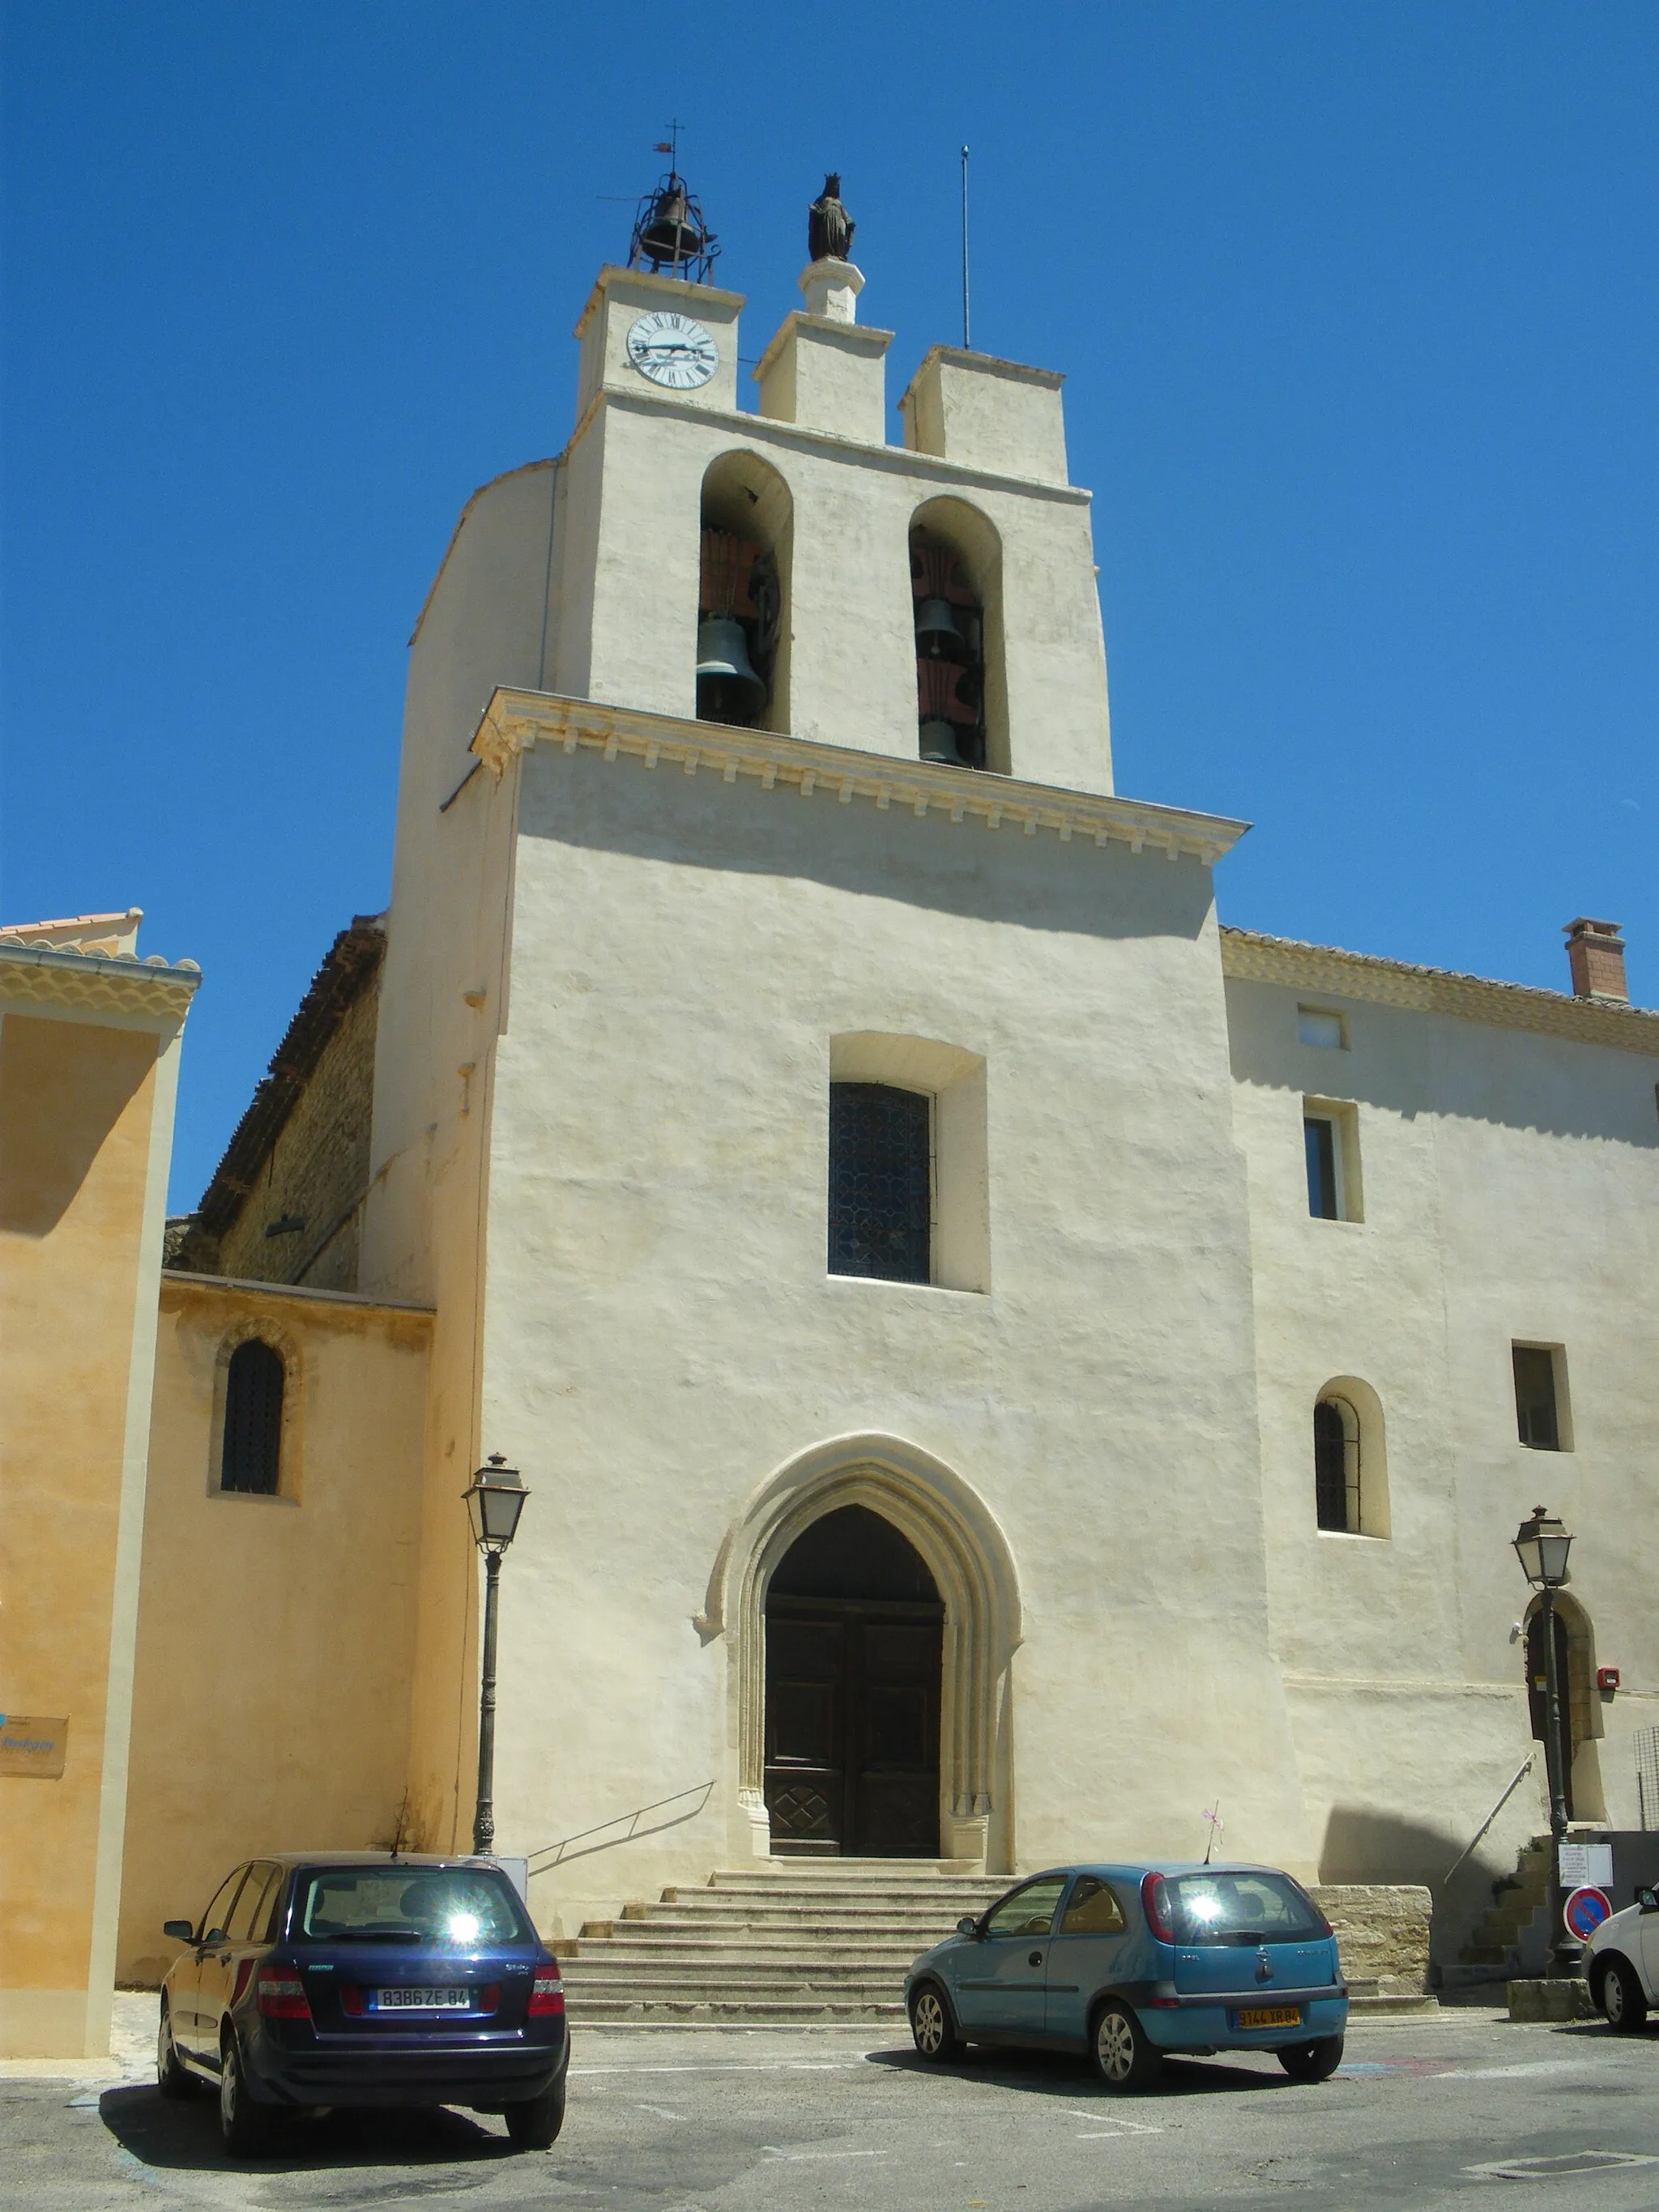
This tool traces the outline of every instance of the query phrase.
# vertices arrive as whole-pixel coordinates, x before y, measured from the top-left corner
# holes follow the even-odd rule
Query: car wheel
[[[164,1997],[160,2005],[157,2041],[156,2075],[159,2093],[164,2099],[184,2100],[195,2094],[197,2083],[180,2062],[173,2038],[168,2004]]]
[[[548,2149],[560,2135],[565,2112],[565,2089],[561,2082],[538,2098],[509,2104],[504,2111],[510,2141],[517,2150]]]
[[[1148,2089],[1157,2082],[1162,2069],[1162,2053],[1150,2039],[1134,2013],[1125,2004],[1110,2002],[1097,2014],[1091,2039],[1091,2052],[1097,2073],[1107,2087],[1115,2092],[1130,2092]]]
[[[961,2057],[963,2047],[942,1992],[933,1984],[923,1984],[914,1992],[909,2003],[909,2018],[915,2047],[921,2057],[935,2063],[949,2063]]]
[[[1647,2002],[1636,1974],[1625,1960],[1615,1956],[1607,1960],[1599,1977],[1596,1994],[1599,2005],[1610,2027],[1616,2032],[1635,2032],[1644,2025],[1648,2012]]]
[[[219,2109],[222,2135],[226,2149],[234,2156],[254,2156],[267,2147],[272,2130],[274,2116],[270,2109],[256,2102],[248,2094],[240,2051],[234,2034],[228,2034],[223,2045],[219,2087]]]
[[[1282,2068],[1293,2081],[1315,2081],[1327,2080],[1335,2072],[1341,2061],[1344,2049],[1344,2038],[1339,2035],[1280,2047],[1277,2054]]]

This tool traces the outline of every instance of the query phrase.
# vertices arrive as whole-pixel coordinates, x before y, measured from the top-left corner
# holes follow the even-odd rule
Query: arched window
[[[735,453],[720,457],[705,474],[702,489],[696,673],[696,714],[699,720],[783,731],[788,728],[787,673],[788,584],[792,505],[787,488],[777,473],[752,453]]]
[[[830,1121],[828,1272],[833,1274],[928,1283],[932,1273],[932,1100],[927,1095],[881,1083],[831,1081]]]
[[[227,1492],[273,1495],[278,1492],[285,1371],[282,1357],[270,1344],[251,1338],[235,1347],[228,1364],[220,1488]]]
[[[1344,1397],[1322,1396],[1314,1407],[1314,1437],[1317,1526],[1322,1530],[1358,1534],[1362,1529],[1361,1428],[1355,1409]]]
[[[926,761],[1009,772],[1008,739],[1000,643],[1000,562],[999,540],[988,520],[962,501],[947,498],[927,502],[913,519],[909,544],[912,604],[916,659],[920,756]]]

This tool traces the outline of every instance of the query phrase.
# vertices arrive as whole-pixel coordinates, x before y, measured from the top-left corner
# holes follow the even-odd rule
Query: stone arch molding
[[[940,1737],[941,1828],[948,1855],[1000,1859],[1012,1853],[1008,1825],[1007,1680],[1011,1659],[1022,1638],[1020,1597],[1012,1553],[997,1518],[971,1486],[943,1462],[905,1440],[876,1432],[828,1440],[785,1464],[759,1485],[726,1535],[710,1578],[704,1610],[695,1624],[706,1644],[724,1634],[732,1644],[727,1685],[735,1707],[738,1794],[757,1856],[769,1854],[769,1832],[763,1796],[766,1595],[773,1571],[797,1538],[823,1514],[858,1504],[883,1515],[916,1547],[933,1574],[945,1607]]]
[[[239,1504],[262,1502],[256,1494],[224,1492],[220,1488],[230,1359],[237,1348],[246,1341],[261,1340],[281,1358],[284,1371],[276,1498],[296,1504],[301,1494],[303,1428],[301,1418],[303,1367],[299,1345],[292,1331],[268,1315],[248,1315],[228,1325],[218,1336],[215,1350],[206,1477],[209,1496],[234,1496]]]

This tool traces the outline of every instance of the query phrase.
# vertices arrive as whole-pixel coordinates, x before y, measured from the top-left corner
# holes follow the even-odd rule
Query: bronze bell
[[[742,623],[731,616],[705,617],[700,622],[697,638],[696,713],[698,719],[734,724],[750,723],[765,702],[768,689],[750,659],[747,638]]]
[[[963,663],[969,659],[968,644],[951,606],[943,598],[932,597],[918,601],[915,611],[915,633],[917,653],[921,657]]]
[[[650,220],[639,234],[640,251],[656,270],[667,264],[676,269],[697,258],[705,250],[706,240],[692,218],[686,189],[678,176],[672,176],[668,184],[658,196]]]
[[[955,729],[949,721],[938,718],[931,718],[920,722],[920,756],[922,760],[934,763],[965,767],[972,765],[958,750]]]

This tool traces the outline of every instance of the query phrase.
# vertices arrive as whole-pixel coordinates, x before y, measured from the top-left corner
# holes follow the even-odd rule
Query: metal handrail
[[[696,1817],[705,1807],[716,1783],[713,1780],[681,1791],[545,1846],[538,1847],[527,1855],[528,1862],[543,1861],[544,1864],[528,1863],[527,1873],[532,1875],[545,1873],[565,1861],[622,1844],[640,1836],[655,1833]],[[642,1827],[639,1825],[647,1816],[692,1797],[699,1801],[683,1812]],[[621,1827],[625,1831],[602,1842],[590,1842],[586,1839],[604,1835],[607,1830]],[[581,1850],[570,1848],[577,1844],[586,1846]]]
[[[1529,1753],[1474,1836],[1442,1879],[1443,1886],[1469,1856],[1491,1827],[1510,1797],[1535,1762],[1538,1753],[1535,1746]]]

